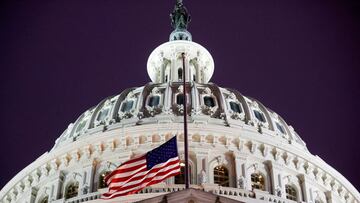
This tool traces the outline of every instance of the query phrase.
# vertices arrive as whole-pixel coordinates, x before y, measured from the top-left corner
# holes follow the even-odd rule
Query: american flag
[[[102,199],[111,199],[117,197],[136,193],[147,186],[159,183],[168,178],[180,174],[180,161],[178,156],[176,136],[170,139],[170,140],[158,147],[148,152],[144,155],[134,158],[125,162],[107,176],[106,176],[105,180],[108,186],[108,192],[102,195]]]

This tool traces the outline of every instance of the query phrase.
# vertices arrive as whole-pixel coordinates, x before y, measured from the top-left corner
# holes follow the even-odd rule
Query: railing
[[[259,200],[266,202],[279,203],[296,203],[296,201],[286,199],[267,193],[269,192],[257,191],[250,191],[242,189],[236,188],[226,187],[222,187],[215,184],[203,184],[202,186],[196,185],[190,185],[191,188],[203,190],[203,191],[212,193],[216,195],[227,196],[231,196],[236,199],[242,200],[245,198],[249,198]],[[147,194],[166,193],[170,193],[180,191],[185,189],[185,185],[181,185],[171,184],[173,185],[158,184],[145,188],[137,193],[143,195]],[[60,199],[50,202],[52,203],[79,203],[99,199],[102,193],[106,192],[108,190],[105,188],[100,191],[95,192],[82,195],[65,200],[66,199]]]
[[[217,195],[228,196],[233,196],[241,198],[255,198],[255,195],[256,196],[254,192],[241,189],[237,188],[226,187],[222,187],[215,184],[203,184],[202,186],[196,185],[191,185],[190,187],[195,189],[199,189],[204,191],[206,192],[210,192]],[[152,193],[168,193],[180,191],[185,189],[184,185],[177,185],[173,184],[175,185],[157,185],[148,187],[140,191],[139,194]]]
[[[289,200],[290,199],[285,199],[281,197],[276,196],[268,193],[268,192],[257,190],[259,191],[254,191],[256,199],[263,200],[268,202],[283,203],[297,203],[297,201]]]
[[[82,195],[78,197],[74,197],[64,201],[62,202],[66,203],[77,203],[84,202],[92,200],[99,199],[101,197],[101,193],[99,192],[92,192],[94,193],[90,193]],[[61,203],[59,202],[53,202],[56,203]]]

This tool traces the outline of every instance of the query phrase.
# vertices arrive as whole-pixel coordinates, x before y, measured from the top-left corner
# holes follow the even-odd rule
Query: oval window
[[[124,112],[128,112],[132,109],[134,102],[133,100],[129,100],[125,102],[124,102],[121,108],[121,111]]]
[[[204,96],[203,100],[204,98],[204,104],[209,107],[214,107],[215,105],[215,101],[213,97],[209,96]]]
[[[160,96],[152,96],[149,98],[148,105],[149,106],[151,107],[158,106],[160,102]]]
[[[264,123],[266,122],[266,121],[265,117],[263,113],[256,110],[252,111],[254,112],[256,118],[260,121]]]
[[[106,109],[101,110],[98,115],[97,117],[97,121],[104,121],[109,111],[109,108],[104,108]]]
[[[238,103],[231,101],[230,103],[230,107],[233,112],[240,113],[242,112],[240,105]]]

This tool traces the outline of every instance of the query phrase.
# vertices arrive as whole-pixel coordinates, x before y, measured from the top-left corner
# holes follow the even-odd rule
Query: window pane
[[[124,103],[123,104],[121,110],[123,112],[128,112],[132,109],[134,101],[133,100],[129,100]]]
[[[181,170],[180,174],[176,175],[175,178],[175,184],[185,184],[185,176],[184,171],[185,173],[185,167],[181,166]]]
[[[261,174],[257,173],[253,173],[252,175],[251,173],[251,185],[253,189],[265,190],[265,182],[264,178]]]
[[[184,95],[182,94],[178,94],[176,97],[176,103],[179,105],[183,105],[184,103]]]
[[[222,166],[218,166],[214,168],[214,182],[215,184],[219,184],[220,186],[229,187],[229,176],[227,168],[226,168]]]
[[[180,171],[181,170],[180,174],[176,175],[174,178],[174,183],[177,184],[185,184],[185,165],[184,167],[183,163],[179,164],[181,165]],[[190,178],[189,176],[190,182],[191,183],[192,176],[191,175],[191,167],[189,164],[189,172]]]
[[[285,185],[286,193],[286,198],[292,200],[297,201],[297,196],[295,188],[289,185]]]
[[[76,183],[70,184],[66,189],[65,199],[67,199],[77,196],[78,194],[79,183],[77,181]]]
[[[230,107],[233,112],[240,113],[242,112],[241,109],[240,105],[237,103],[231,101],[230,103]]]
[[[276,121],[276,126],[279,131],[283,134],[286,134],[285,131],[284,127],[280,124],[277,122]]]
[[[76,132],[80,132],[85,126],[88,120],[88,118],[84,119],[79,123],[79,124],[76,130]]]
[[[149,99],[148,105],[151,107],[158,106],[160,101],[160,96],[151,96]]]
[[[181,80],[182,80],[183,76],[182,75],[182,70],[180,67],[178,70],[178,79]]]
[[[107,186],[106,181],[105,183],[105,178],[109,173],[110,175],[110,171],[107,171],[103,173],[99,176],[99,183],[98,187],[99,189],[104,188],[108,187]]]
[[[106,117],[109,111],[109,108],[108,108],[101,110],[98,115],[97,120],[98,121],[104,121],[104,120]]]
[[[256,110],[254,110],[255,117],[260,121],[262,122],[266,122],[265,118],[263,114],[263,113],[260,112]]]
[[[214,107],[215,106],[215,102],[213,97],[209,96],[205,96],[204,98],[204,102],[206,106],[210,107]]]

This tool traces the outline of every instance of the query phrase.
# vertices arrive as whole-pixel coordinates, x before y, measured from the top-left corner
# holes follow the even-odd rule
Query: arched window
[[[181,80],[182,80],[183,76],[182,72],[182,68],[179,68],[178,71],[178,79]]]
[[[101,173],[99,176],[99,181],[98,188],[100,189],[105,188],[107,187],[107,183],[105,182],[105,178],[109,173],[110,175],[110,171],[108,171]]]
[[[48,196],[46,196],[40,200],[39,203],[48,203]]]
[[[288,199],[295,201],[297,201],[297,196],[296,189],[290,185],[285,185],[286,197]]]
[[[214,182],[215,184],[219,184],[220,186],[229,187],[229,176],[228,169],[226,167],[222,166],[216,166],[214,169]]]
[[[184,94],[178,94],[176,97],[176,103],[179,105],[183,105],[184,103]]]
[[[251,183],[252,189],[266,190],[265,189],[265,180],[263,175],[259,173],[254,173],[252,174],[251,175]]]
[[[73,183],[72,183],[68,185],[65,191],[65,199],[67,199],[77,196],[78,194],[79,183],[77,182]]]
[[[176,175],[174,178],[174,183],[177,184],[185,184],[185,165],[184,163],[180,163],[180,168],[181,166],[180,170],[181,170],[180,174]],[[190,175],[189,179],[191,184],[191,180],[192,178],[191,174],[192,168],[191,170],[191,165],[189,165],[189,177]]]

